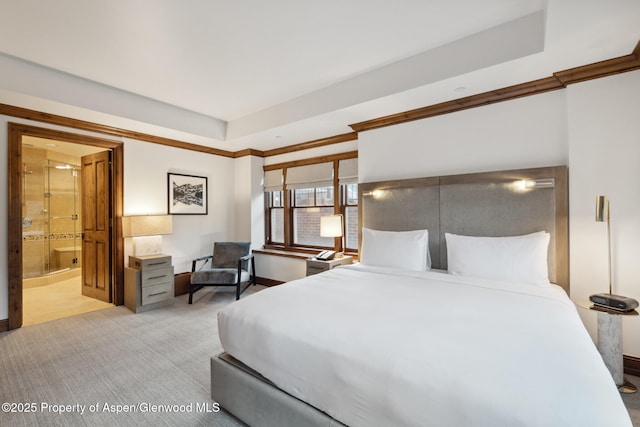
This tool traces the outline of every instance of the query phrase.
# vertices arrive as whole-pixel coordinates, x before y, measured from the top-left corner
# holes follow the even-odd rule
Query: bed
[[[219,334],[225,353],[211,358],[212,399],[250,425],[449,426],[571,426],[632,425],[615,385],[568,296],[566,167],[554,167],[519,171],[442,177],[360,185],[361,264],[340,268],[270,288],[228,306],[218,313]],[[406,215],[398,217],[390,205],[404,203]]]

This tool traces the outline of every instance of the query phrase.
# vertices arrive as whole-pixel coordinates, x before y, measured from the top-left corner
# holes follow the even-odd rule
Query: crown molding
[[[249,148],[233,152],[153,135],[105,125],[19,107],[4,104],[0,104],[0,115],[4,115],[14,117],[71,128],[94,132],[119,137],[129,138],[152,143],[232,158],[238,158],[246,156],[253,156],[264,157],[295,152],[348,141],[357,140],[358,136],[356,132],[351,132],[269,150],[265,151]]]
[[[510,100],[521,97],[539,94],[546,92],[565,88],[568,85],[640,69],[640,41],[631,54],[582,66],[553,73],[552,76],[520,84],[454,100],[419,108],[349,125],[356,132],[360,132],[451,113],[477,107]]]
[[[342,134],[310,141],[301,143],[278,148],[264,151],[264,157],[268,157],[278,155],[290,153],[324,146],[334,144],[356,140],[358,139],[358,134],[355,132],[351,132]]]
[[[358,151],[356,150],[354,151],[346,152],[334,154],[325,155],[316,157],[297,160],[262,166],[264,171],[281,169],[290,167],[294,167],[322,163],[336,161],[358,157]]]
[[[264,151],[250,148],[233,152],[129,130],[4,104],[0,104],[0,114],[19,118],[114,136],[134,139],[147,142],[209,154],[233,158],[249,156],[267,157],[301,151],[333,144],[357,140],[360,132],[451,113],[560,89],[572,84],[640,69],[640,40],[632,52],[628,55],[557,72],[548,77],[445,102],[348,125],[354,131],[347,133]]]
[[[100,133],[118,137],[129,138],[147,142],[211,154],[229,157],[233,157],[233,153],[228,151],[185,142],[129,130],[62,116],[33,110],[4,104],[0,104],[0,115],[4,115],[71,128]]]

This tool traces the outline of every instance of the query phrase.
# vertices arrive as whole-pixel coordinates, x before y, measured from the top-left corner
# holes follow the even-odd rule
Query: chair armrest
[[[253,258],[254,258],[253,254],[248,254],[238,259],[238,275],[240,275],[240,271],[242,270],[243,263],[251,261],[250,264],[247,264],[247,267],[249,267],[249,265],[253,266]]]
[[[192,263],[192,268],[191,272],[195,272],[196,270],[196,266],[197,262],[202,261],[206,261],[205,264],[206,266],[206,262],[207,262],[214,257],[212,255],[208,255],[208,256],[199,257],[199,258],[193,260]]]

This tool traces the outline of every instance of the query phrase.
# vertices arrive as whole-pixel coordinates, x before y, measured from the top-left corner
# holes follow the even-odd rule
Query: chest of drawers
[[[173,303],[174,291],[174,269],[171,263],[171,256],[161,254],[135,257],[133,256],[129,257],[129,267],[125,268],[125,293],[124,298],[125,306],[136,313],[167,305]]]

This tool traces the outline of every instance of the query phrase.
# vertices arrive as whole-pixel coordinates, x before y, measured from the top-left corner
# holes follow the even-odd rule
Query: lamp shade
[[[152,236],[170,234],[172,233],[172,215],[138,215],[136,216],[126,216],[122,218],[123,237]]]
[[[342,237],[342,215],[331,215],[329,216],[324,216],[320,218],[320,235],[323,237]]]

